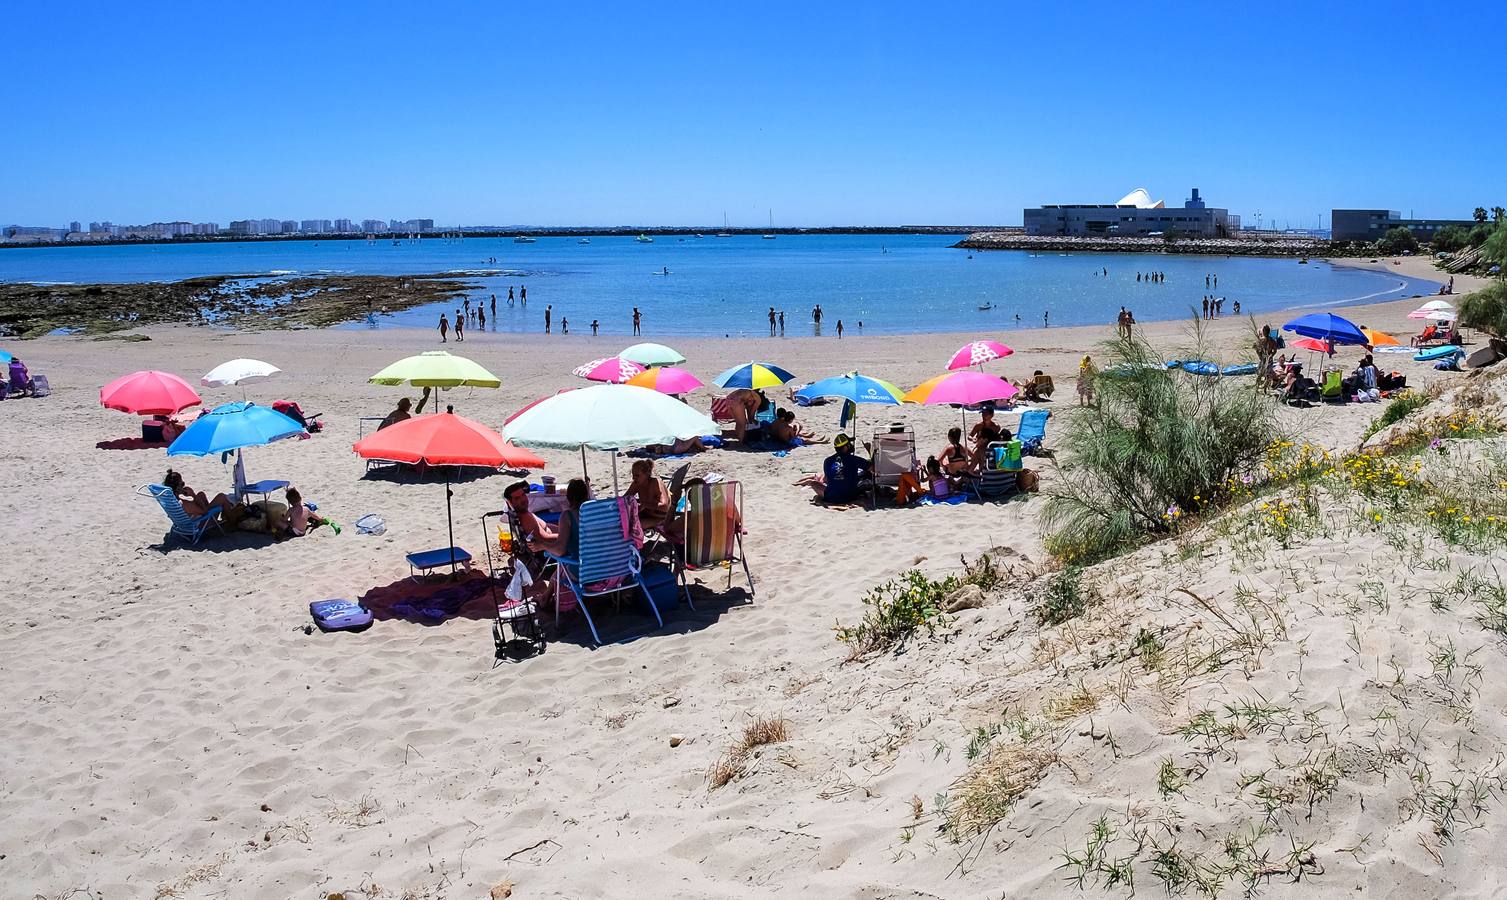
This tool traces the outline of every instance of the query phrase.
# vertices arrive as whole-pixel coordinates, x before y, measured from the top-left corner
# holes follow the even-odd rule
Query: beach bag
[[[1021,471],[1023,466],[1022,458],[1023,448],[1022,442],[1018,440],[1004,441],[1004,446],[995,448],[995,468],[1005,471]]]
[[[510,603],[521,603],[524,599],[527,589],[533,585],[533,578],[526,565],[517,565],[512,576],[505,590],[505,596]]]
[[[1022,469],[1017,476],[1017,489],[1023,492],[1036,492],[1039,488],[1039,477],[1035,471],[1027,469]]]
[[[356,601],[340,599],[312,601],[309,606],[311,615],[317,625],[322,631],[357,630],[362,629],[370,625],[373,619],[371,611]]]
[[[384,534],[386,529],[384,520],[376,514],[365,514],[355,521],[356,532],[361,534],[380,535]]]

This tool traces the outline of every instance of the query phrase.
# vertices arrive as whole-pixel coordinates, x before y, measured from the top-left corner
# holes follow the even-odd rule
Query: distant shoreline
[[[1167,240],[1161,237],[1106,237],[1027,235],[1022,232],[993,230],[973,233],[953,246],[959,249],[974,250],[1007,250],[1052,252],[1193,254],[1231,256],[1253,256],[1283,258],[1324,257],[1333,255],[1334,245],[1329,241],[1307,238],[1279,239],[1242,239],[1190,237]]]
[[[419,239],[438,240],[453,238],[510,240],[515,237],[634,237],[638,235],[683,237],[699,235],[709,237],[720,234],[742,236],[771,234],[780,235],[967,235],[986,230],[992,233],[1010,233],[1011,226],[943,225],[904,225],[900,226],[845,226],[766,228],[729,228],[676,226],[621,226],[554,228],[532,228],[434,231],[422,234]],[[155,245],[343,241],[366,242],[367,236],[356,233],[300,234],[255,236],[205,235],[150,239],[124,239],[77,241],[0,242],[0,249],[33,249],[114,246]],[[413,239],[403,234],[377,233],[374,241],[408,241]]]

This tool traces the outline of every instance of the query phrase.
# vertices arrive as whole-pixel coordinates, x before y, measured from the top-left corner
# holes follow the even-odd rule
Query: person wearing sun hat
[[[848,434],[838,434],[833,441],[834,453],[824,461],[822,474],[807,476],[794,484],[812,488],[825,503],[841,504],[854,502],[862,495],[872,477],[869,460],[856,454],[853,440]]]

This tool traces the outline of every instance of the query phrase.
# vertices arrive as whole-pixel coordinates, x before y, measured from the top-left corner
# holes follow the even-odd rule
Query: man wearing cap
[[[852,438],[846,434],[838,434],[833,443],[835,452],[824,461],[822,475],[808,476],[795,484],[811,487],[827,503],[840,504],[853,502],[859,498],[872,478],[869,460],[855,454]]]

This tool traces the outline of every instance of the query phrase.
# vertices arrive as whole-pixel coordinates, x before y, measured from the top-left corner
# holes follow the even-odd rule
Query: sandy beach
[[[493,666],[490,594],[436,626],[402,619],[390,608],[409,593],[404,553],[446,544],[443,484],[367,478],[351,449],[360,416],[384,416],[407,390],[369,385],[366,378],[395,359],[440,346],[431,332],[401,329],[228,332],[192,327],[151,327],[142,342],[51,337],[6,346],[52,382],[51,398],[0,403],[10,477],[0,504],[9,544],[0,567],[0,712],[8,733],[0,780],[0,897],[473,898],[509,882],[514,897],[949,897],[1078,895],[1059,866],[1095,817],[1154,799],[1158,764],[1188,744],[1173,732],[1190,707],[1233,687],[1204,680],[1152,700],[1111,702],[1103,668],[1110,646],[1153,618],[1174,630],[1205,614],[1174,603],[1173,587],[1228,596],[1241,584],[1228,549],[1171,560],[1151,548],[1112,564],[1098,588],[1110,601],[1091,627],[1075,634],[1037,629],[1009,602],[961,612],[937,652],[848,664],[832,625],[857,620],[865,591],[913,566],[939,576],[991,549],[1023,578],[1047,565],[1036,520],[1040,498],[933,508],[826,510],[790,482],[819,469],[825,446],[789,453],[715,451],[692,457],[692,470],[742,481],[755,600],[715,571],[697,577],[697,612],[680,605],[660,631],[629,608],[603,615],[604,637],[634,638],[592,649],[573,626],[539,658]],[[249,477],[288,479],[340,523],[377,512],[388,526],[381,537],[327,530],[277,544],[239,533],[191,548],[165,540],[165,516],[133,489],[160,480],[169,463],[162,449],[110,449],[139,434],[138,418],[100,408],[98,387],[135,369],[167,369],[190,380],[232,357],[267,359],[285,374],[245,389],[251,400],[294,399],[328,423],[324,434],[247,451]],[[1433,863],[1486,858],[1507,833],[1503,817],[1481,817],[1442,850],[1382,803],[1407,788],[1405,774],[1376,775],[1364,792],[1293,825],[1320,840],[1325,875],[1264,880],[1269,896],[1422,896],[1500,897],[1501,877]],[[806,381],[856,368],[909,387],[941,372],[959,344],[985,335],[1017,350],[988,369],[1018,379],[1044,369],[1058,384],[1047,442],[1072,412],[1077,361],[1114,334],[1104,326],[892,337],[685,340],[644,334],[677,347],[702,379],[750,358],[778,362]],[[1318,609],[1325,592],[1269,574],[1249,576],[1309,606],[1243,686],[1274,698],[1305,690],[1297,704],[1361,732],[1391,703],[1378,687],[1389,654],[1416,666],[1423,626],[1410,609],[1389,613],[1405,627],[1362,634],[1382,673],[1345,661],[1346,622]],[[1090,685],[1100,699],[1064,717],[1057,764],[998,831],[961,846],[934,835],[925,812],[969,768],[969,735],[1006,711],[1046,709]],[[501,376],[501,389],[447,391],[439,402],[496,428],[518,407],[572,383],[571,367],[621,350],[623,338],[481,334],[448,346]],[[1303,557],[1338,592],[1359,592],[1369,573],[1400,564],[1381,547],[1348,539]],[[1336,451],[1356,447],[1377,405],[1283,411],[1305,439]],[[462,480],[453,495],[458,544],[482,555],[481,514],[500,508],[507,475]],[[713,789],[707,773],[755,716],[783,717],[789,738],[756,751],[737,780]],[[379,607],[379,621],[361,634],[307,633],[310,600],[361,597]],[[955,409],[862,407],[859,433],[895,420],[915,427],[923,455],[940,450]],[[1412,299],[1345,310],[1347,318],[1403,337],[1416,331]],[[1252,334],[1244,316],[1208,323],[1208,343],[1229,362],[1245,358]],[[230,469],[216,459],[175,458],[189,484],[212,493],[230,488]],[[1459,377],[1396,353],[1378,361],[1419,385]],[[1488,727],[1469,739],[1495,745],[1506,694],[1495,682],[1481,688]],[[1144,324],[1149,341],[1170,355],[1189,343],[1188,322]],[[1443,280],[1424,259],[1341,262]],[[1180,823],[1186,843],[1224,812],[1194,803]],[[561,481],[581,471],[577,454],[542,452]],[[837,408],[802,410],[807,426],[834,434]],[[1261,766],[1246,759],[1206,777],[1226,781]],[[241,398],[241,389],[204,389],[205,406]],[[597,485],[611,478],[606,455],[587,455]],[[1288,662],[1309,674],[1301,684],[1277,673]],[[1037,460],[1046,487],[1057,474],[1050,460]],[[1463,724],[1439,723],[1446,736],[1466,738]]]

